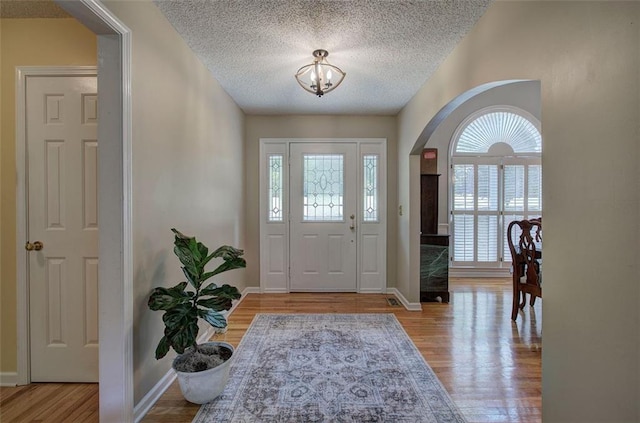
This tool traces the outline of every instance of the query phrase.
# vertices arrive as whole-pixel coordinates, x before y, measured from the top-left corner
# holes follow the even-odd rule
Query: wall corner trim
[[[400,291],[396,288],[387,288],[387,294],[391,294],[395,296],[402,304],[406,310],[411,311],[422,311],[421,303],[412,303],[408,301]]]

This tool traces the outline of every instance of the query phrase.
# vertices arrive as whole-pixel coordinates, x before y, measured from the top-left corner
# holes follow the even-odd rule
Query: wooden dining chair
[[[542,298],[542,278],[541,274],[542,260],[542,218],[527,220],[513,221],[508,225],[507,238],[512,259],[513,295],[513,302],[511,319],[516,321],[519,309],[523,309],[526,303],[526,294],[530,294],[530,305],[534,306],[536,297]]]

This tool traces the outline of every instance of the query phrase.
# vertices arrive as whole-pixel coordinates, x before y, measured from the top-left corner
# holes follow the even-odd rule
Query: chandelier
[[[314,59],[313,63],[304,66],[299,69],[295,76],[297,81],[303,89],[320,97],[324,94],[330,92],[339,86],[346,74],[339,68],[329,63],[326,58],[329,54],[326,50],[318,49],[313,52]]]

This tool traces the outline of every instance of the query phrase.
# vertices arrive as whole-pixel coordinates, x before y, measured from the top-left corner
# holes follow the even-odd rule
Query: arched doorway
[[[439,188],[438,233],[454,235],[451,225],[450,191],[449,186],[453,174],[450,161],[451,141],[456,133],[472,115],[490,107],[511,107],[526,112],[532,122],[539,122],[541,118],[541,90],[540,81],[532,80],[504,80],[486,83],[465,91],[449,101],[431,118],[417,138],[409,154],[409,182],[408,195],[410,218],[406,230],[400,236],[406,236],[409,246],[406,256],[400,255],[398,263],[406,257],[409,298],[419,299],[420,281],[420,155],[424,148],[436,148],[442,153],[438,155],[437,172],[441,175],[439,179]],[[508,265],[501,268],[462,266],[449,268],[449,277],[495,277],[508,276]],[[403,274],[399,263],[399,276]]]

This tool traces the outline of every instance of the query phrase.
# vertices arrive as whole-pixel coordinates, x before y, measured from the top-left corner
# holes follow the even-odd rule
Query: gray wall
[[[397,167],[397,141],[396,116],[320,116],[300,115],[278,116],[263,115],[259,116],[249,115],[246,119],[246,139],[245,168],[247,184],[246,200],[247,204],[246,224],[247,242],[247,283],[251,286],[259,286],[259,247],[260,239],[259,216],[259,138],[386,138],[388,170],[387,177],[388,194],[387,205],[388,214],[387,241],[387,261],[388,287],[395,286],[396,266],[395,262],[396,236],[397,193]]]
[[[162,330],[161,317],[146,310],[146,298],[152,286],[174,284],[181,276],[171,249],[170,227],[176,226],[212,245],[229,243],[246,248],[250,265],[245,274],[238,272],[226,279],[240,287],[258,285],[258,138],[263,137],[386,137],[389,141],[389,280],[411,301],[416,301],[419,289],[417,256],[419,226],[418,157],[409,155],[421,131],[442,106],[460,94],[486,82],[510,79],[541,80],[545,234],[545,273],[543,374],[544,422],[639,421],[640,378],[638,258],[639,182],[638,147],[640,104],[639,22],[640,2],[496,2],[396,118],[353,116],[251,116],[246,119],[150,2],[105,2],[133,31],[133,97],[135,321],[134,334],[135,397],[137,403],[168,369],[170,360],[154,361],[153,350]],[[404,205],[405,215],[394,220],[398,205]]]
[[[542,89],[543,183],[543,210],[545,225],[543,323],[544,327],[543,370],[543,418],[544,422],[640,422],[639,269],[639,166],[638,162],[640,107],[640,2],[590,2],[495,2],[475,26],[399,115],[399,204],[410,204],[410,214],[399,221],[399,244],[408,243],[409,251],[399,250],[398,278],[408,277],[407,294],[413,299],[418,281],[412,269],[418,243],[411,237],[416,227],[416,205],[409,193],[416,185],[415,158],[409,154],[423,128],[444,104],[464,92],[486,82],[513,79],[540,80]]]
[[[148,310],[147,301],[150,291],[157,286],[171,286],[184,279],[178,259],[173,255],[173,236],[169,229],[175,227],[187,234],[196,236],[211,248],[225,243],[244,248],[244,199],[243,195],[244,115],[194,55],[152,2],[144,1],[126,2],[106,0],[105,4],[132,30],[133,178],[134,307],[134,391],[137,404],[170,368],[171,358],[155,361],[154,354],[155,348],[163,333],[162,314]],[[244,288],[244,270],[237,270],[220,276],[223,281]]]

